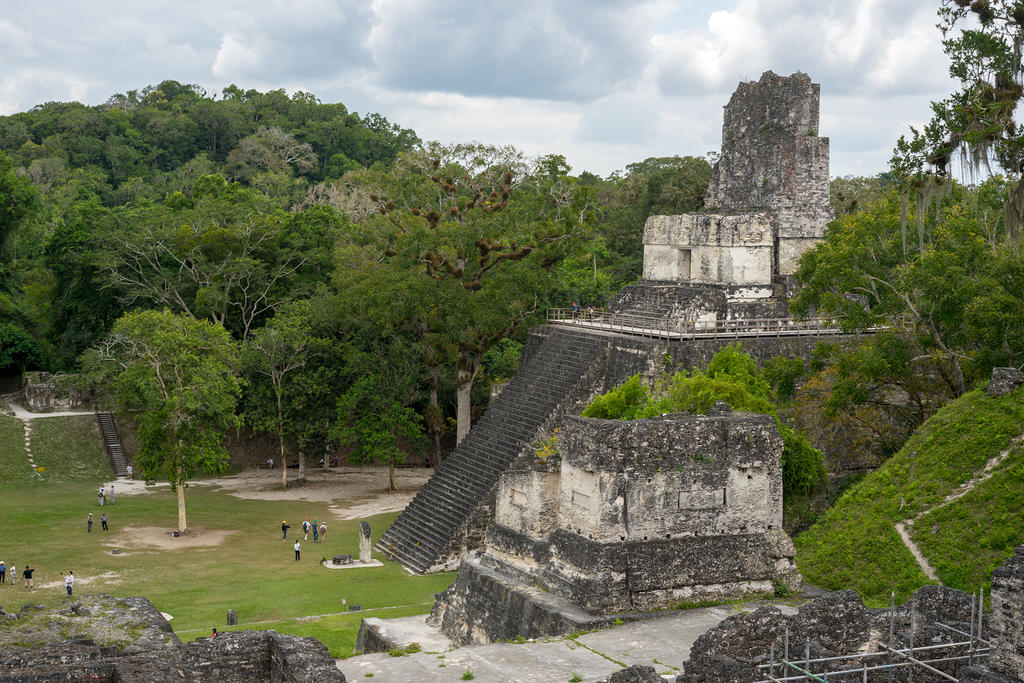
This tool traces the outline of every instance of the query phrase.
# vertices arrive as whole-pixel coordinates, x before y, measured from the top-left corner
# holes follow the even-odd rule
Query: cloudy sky
[[[427,139],[515,144],[529,154],[563,153],[575,170],[605,174],[650,156],[701,155],[720,147],[722,107],[739,81],[756,79],[768,68],[783,75],[802,70],[821,84],[821,134],[831,138],[833,176],[883,172],[897,136],[929,117],[928,103],[952,91],[936,25],[937,0],[517,0],[144,0],[0,0],[0,115],[22,111],[49,100],[102,103],[111,95],[169,79],[198,84],[215,94],[231,83],[243,88],[303,90],[361,113],[378,112]]]

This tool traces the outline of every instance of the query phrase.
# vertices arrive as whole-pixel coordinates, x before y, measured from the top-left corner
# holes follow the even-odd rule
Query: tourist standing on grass
[[[281,527],[283,536],[283,540],[286,540],[287,536],[287,531],[290,526],[286,521],[282,521],[282,523]]]
[[[87,522],[87,533],[91,533],[91,528],[93,524],[93,513],[88,513]]]
[[[9,582],[12,586],[16,585],[17,577],[17,572],[16,567],[13,563],[8,567],[8,572],[10,580]]]
[[[71,597],[73,592],[74,580],[73,572],[69,571],[64,579],[64,583],[68,596]]]
[[[7,570],[6,565],[4,561],[0,560],[0,584],[5,583]]]
[[[98,493],[98,502],[99,506],[103,506],[105,497],[105,490],[103,486],[100,486]]]
[[[304,541],[308,542],[308,537],[310,528],[310,524],[308,518],[306,518],[302,525],[304,533]]]
[[[321,522],[320,528],[320,532],[321,542],[326,542],[326,537],[327,529],[326,522]]]
[[[300,555],[301,547],[299,541],[296,540],[296,541],[293,547],[294,547],[295,557],[295,561],[299,561],[300,559]]]
[[[318,522],[315,518],[312,523],[313,539],[314,543],[318,542],[319,534]]]
[[[25,590],[28,591],[33,589],[33,574],[35,569],[26,564],[26,567],[22,573],[24,580]]]
[[[107,515],[105,513],[101,514],[101,524],[102,528],[104,531],[108,531],[108,519]]]
[[[113,506],[114,502],[114,487],[113,483],[112,483],[109,488],[108,495],[109,501]]]

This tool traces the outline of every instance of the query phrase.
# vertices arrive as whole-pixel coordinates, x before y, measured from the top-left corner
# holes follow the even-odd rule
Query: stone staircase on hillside
[[[107,412],[97,412],[97,418],[103,440],[115,473],[117,477],[126,476],[127,472],[127,460],[111,413]]]
[[[610,343],[609,335],[549,325],[544,331],[546,335],[522,361],[516,376],[490,406],[468,434],[380,539],[376,548],[416,573],[435,571],[443,566],[444,555],[480,505],[488,501],[501,474],[538,435],[541,429],[574,399],[574,391],[598,364],[602,372]]]

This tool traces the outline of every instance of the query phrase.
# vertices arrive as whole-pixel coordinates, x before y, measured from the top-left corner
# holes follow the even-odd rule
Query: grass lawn
[[[946,405],[916,430],[898,454],[850,488],[811,528],[794,538],[797,565],[806,580],[828,589],[855,588],[869,606],[885,606],[892,590],[899,604],[928,581],[894,530],[894,524],[931,509],[916,522],[911,536],[945,585],[969,592],[989,583],[991,571],[1012,555],[1014,546],[1024,541],[1024,454],[1017,450],[993,472],[992,477],[952,504],[938,507],[947,495],[983,470],[987,461],[1006,449],[1024,429],[1024,389],[996,399],[977,389]]]
[[[240,628],[255,628],[318,637],[338,657],[351,655],[362,613],[348,613],[341,600],[360,605],[373,616],[406,616],[429,612],[434,593],[448,586],[454,575],[411,576],[397,563],[384,560],[384,567],[329,571],[318,564],[321,557],[342,553],[358,555],[358,521],[333,521],[325,503],[250,500],[233,497],[208,484],[188,487],[186,495],[189,527],[233,532],[221,545],[164,550],[131,545],[121,530],[125,527],[159,527],[170,532],[177,522],[176,496],[165,486],[136,495],[117,495],[115,506],[98,507],[95,494],[98,484],[111,474],[101,447],[92,452],[87,441],[91,423],[66,422],[63,428],[52,418],[33,422],[33,450],[37,464],[47,463],[41,482],[19,474],[7,447],[0,459],[0,558],[22,569],[28,563],[39,568],[35,576],[37,589],[28,595],[19,587],[0,586],[0,607],[16,612],[24,601],[55,606],[65,600],[60,574],[72,569],[78,578],[77,593],[103,592],[117,596],[145,595],[160,610],[172,615],[174,629],[185,641],[209,634],[212,627],[225,628],[227,609],[237,610]],[[291,545],[304,517],[329,520],[328,543],[303,543],[302,560],[296,563]],[[0,420],[0,446],[20,433],[20,422]],[[368,518],[376,541],[398,513]],[[288,541],[281,539],[280,524],[285,518],[293,524]],[[101,511],[110,517],[110,531],[104,534],[98,521]],[[86,533],[87,513],[94,513],[93,533]],[[54,453],[71,448],[78,458]],[[111,547],[121,548],[122,555],[110,555]]]

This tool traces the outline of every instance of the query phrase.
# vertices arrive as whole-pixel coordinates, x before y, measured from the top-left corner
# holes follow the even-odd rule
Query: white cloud
[[[230,33],[223,37],[211,70],[214,75],[229,80],[236,79],[240,77],[250,77],[258,73],[262,65],[262,57],[259,51],[243,43],[243,39]]]
[[[46,101],[75,99],[98,105],[113,94],[169,80],[201,84],[213,93],[232,83],[244,88],[307,90],[326,102],[342,102],[352,111],[379,113],[429,139],[512,143],[529,154],[562,153],[576,169],[604,174],[649,156],[703,154],[719,146],[722,107],[739,81],[757,79],[767,68],[784,75],[801,69],[821,84],[822,134],[832,137],[833,174],[883,171],[896,137],[928,114],[928,102],[951,91],[935,18],[936,0],[606,0],[527,0],[505,5],[466,0],[164,0],[87,2],[6,3],[0,27],[0,112],[13,113]]]

